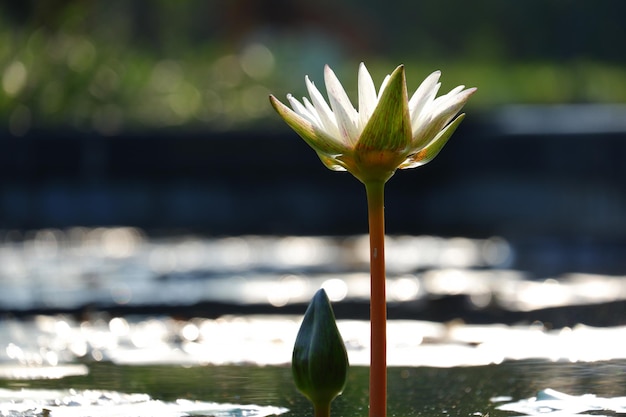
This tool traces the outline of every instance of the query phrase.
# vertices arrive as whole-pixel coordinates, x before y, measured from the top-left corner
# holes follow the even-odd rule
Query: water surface
[[[9,390],[0,393],[0,417],[39,417],[46,405],[78,403],[95,392],[110,405],[98,410],[84,406],[53,410],[52,417],[166,416],[191,414],[221,416],[222,411],[206,406],[213,403],[283,407],[287,417],[311,415],[310,403],[295,390],[289,366],[290,354],[301,317],[313,292],[324,286],[332,299],[352,365],[346,390],[333,404],[334,416],[366,416],[368,400],[368,255],[366,237],[242,237],[208,238],[190,236],[164,239],[149,238],[134,228],[90,229],[75,228],[67,231],[45,230],[18,239],[7,235],[0,241],[0,389]],[[526,269],[522,249],[498,236],[482,239],[397,236],[388,238],[389,355],[389,416],[508,416],[522,412],[501,410],[497,407],[533,397],[549,388],[577,396],[588,393],[608,398],[626,396],[625,310],[626,306],[626,277],[566,269],[552,275]],[[143,409],[114,409],[115,401],[133,401],[137,398],[152,398]],[[196,411],[172,410],[171,405],[181,405],[180,400],[192,401]],[[40,398],[17,411],[17,401],[26,395]],[[251,411],[240,408],[225,415],[252,416]],[[610,415],[617,412],[591,407],[595,414]],[[534,412],[544,413],[556,410],[548,407]]]
[[[503,402],[528,398],[549,387],[575,396],[590,393],[603,397],[623,396],[626,384],[625,361],[586,363],[551,362],[542,360],[508,361],[498,365],[444,368],[420,367],[393,367],[389,369],[389,416],[476,416],[480,415],[505,416],[516,414],[496,409]],[[296,390],[292,382],[290,368],[286,366],[198,366],[192,367],[170,366],[122,366],[109,363],[94,363],[89,365],[89,374],[81,376],[69,377],[60,380],[0,381],[0,388],[59,389],[63,388],[109,390],[127,393],[146,393],[156,400],[171,401],[182,399],[212,402],[279,406],[289,409],[284,416],[300,416],[312,414],[310,405]],[[351,367],[345,392],[333,403],[333,416],[367,416],[367,391],[368,367]]]

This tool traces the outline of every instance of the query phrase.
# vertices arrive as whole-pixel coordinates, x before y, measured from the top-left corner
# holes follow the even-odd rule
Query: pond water
[[[527,360],[506,362],[498,365],[444,368],[420,367],[393,367],[389,369],[389,416],[480,416],[488,414],[492,416],[522,415],[526,413],[501,410],[497,407],[535,396],[539,391],[550,388],[574,395],[591,393],[601,397],[615,397],[623,394],[626,384],[625,361],[590,363],[559,363]],[[82,390],[101,390],[105,392],[142,393],[160,401],[158,408],[141,398],[132,400],[141,403],[132,411],[141,415],[172,415],[166,406],[182,399],[193,403],[185,411],[177,410],[178,415],[219,415],[218,409],[209,403],[252,405],[278,407],[265,410],[272,414],[282,413],[286,416],[312,415],[311,406],[294,388],[288,366],[199,366],[195,367],[165,366],[122,366],[109,363],[90,364],[88,375],[69,377],[60,380],[0,381],[0,387],[11,390],[58,390],[44,391],[58,402],[67,396],[57,391],[69,388],[75,397],[80,397]],[[345,392],[333,404],[333,416],[367,416],[367,367],[351,367]],[[124,415],[124,410],[116,409],[112,402],[95,409],[82,410],[78,407],[53,410],[52,416],[75,415]],[[241,408],[229,411],[224,415],[263,415],[263,409]],[[4,398],[4,404],[0,405],[0,415],[27,415],[11,411],[6,399],[7,394],[0,391],[0,398]],[[563,409],[571,408],[577,401],[564,402]],[[593,405],[584,409],[576,408],[574,414],[583,411],[593,411]],[[604,410],[602,415],[613,415],[616,411]],[[548,414],[546,408],[534,412]],[[115,397],[121,404],[125,401]]]
[[[202,415],[258,417],[277,414],[288,416],[312,415],[310,404],[295,390],[288,361],[301,316],[237,316],[183,320],[170,317],[107,317],[99,312],[88,320],[77,320],[67,316],[38,316],[26,319],[5,318],[0,324],[0,393],[0,417],[21,417],[40,416],[45,408],[55,417],[166,416]],[[589,411],[606,415],[626,412],[626,399],[620,398],[626,390],[626,359],[623,347],[626,331],[623,327],[594,328],[585,326],[556,330],[536,325],[480,325],[394,320],[389,322],[389,416],[451,415],[458,416],[553,414],[563,416]],[[334,404],[334,416],[366,416],[368,400],[368,322],[359,320],[338,320],[338,326],[346,342],[351,365],[347,387]],[[525,401],[539,394],[545,396],[555,390],[575,397],[550,396],[551,402]],[[611,399],[612,403],[599,401],[584,394]]]
[[[333,404],[333,416],[367,416],[368,396],[367,237],[240,237],[210,238],[193,236],[153,239],[134,228],[76,229],[66,231],[46,230],[23,235],[8,232],[0,241],[0,417],[119,417],[192,415],[259,417],[278,414],[292,416],[313,415],[309,402],[294,389],[289,364],[292,346],[308,300],[319,287],[325,287],[334,305],[351,364],[347,389]],[[626,320],[626,277],[599,271],[550,268],[550,274],[530,269],[522,248],[498,236],[478,239],[425,236],[396,236],[388,238],[389,358],[389,416],[499,416],[549,414],[562,417],[582,413],[609,415],[626,413]]]

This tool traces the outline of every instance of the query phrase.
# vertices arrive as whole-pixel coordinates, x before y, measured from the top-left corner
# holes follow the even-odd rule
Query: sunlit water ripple
[[[369,290],[367,237],[284,237],[252,236],[213,238],[190,236],[151,239],[138,229],[125,228],[45,230],[25,234],[5,233],[0,247],[0,310],[5,313],[0,325],[0,380],[23,381],[86,376],[92,363],[110,363],[120,366],[288,365],[295,337],[306,304],[318,287],[325,287],[335,307],[352,366],[369,364],[369,325],[365,316]],[[478,239],[425,236],[392,236],[387,238],[389,320],[388,362],[391,367],[427,367],[436,368],[475,367],[527,360],[540,360],[555,363],[591,363],[626,359],[623,341],[626,335],[622,315],[610,315],[609,325],[593,326],[584,313],[568,314],[568,308],[620,303],[626,300],[626,277],[584,273],[537,276],[530,271],[516,269],[516,248],[500,236]],[[186,401],[163,402],[143,394],[124,394],[111,391],[61,391],[50,392],[9,390],[0,392],[0,416],[23,417],[42,414],[45,408],[56,407],[55,415],[169,415],[276,415],[284,410]],[[545,403],[530,399],[504,404],[498,408],[524,414],[543,413]],[[549,412],[566,414],[580,399],[546,390],[558,404]],[[120,400],[115,409],[92,409],[109,397]],[[81,410],[68,409],[67,398],[81,398]],[[614,406],[613,413],[624,411]],[[537,313],[552,310],[551,315]]]

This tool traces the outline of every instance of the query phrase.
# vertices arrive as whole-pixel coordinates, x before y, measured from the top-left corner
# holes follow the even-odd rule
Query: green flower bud
[[[313,404],[317,415],[326,415],[333,399],[341,393],[344,388],[349,364],[345,345],[337,327],[334,314],[328,298],[323,288],[316,292],[306,312],[295,342],[292,359],[292,370],[296,386]]]

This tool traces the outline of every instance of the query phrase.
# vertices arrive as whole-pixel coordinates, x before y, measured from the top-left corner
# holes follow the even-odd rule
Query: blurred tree
[[[6,15],[10,17],[14,24],[35,28],[44,27],[50,29],[57,29],[66,22],[68,9],[86,9],[93,0],[49,0],[45,1],[29,0],[14,1],[8,0],[0,0],[0,10],[6,11]]]
[[[345,53],[349,55],[361,55],[372,52],[378,46],[379,32],[379,27],[358,8],[353,7],[348,9],[340,7],[338,3],[324,1],[312,2],[301,0],[224,0],[222,12],[224,17],[220,22],[221,33],[226,35],[227,39],[235,44],[239,44],[255,32],[269,29],[284,34],[310,32],[324,33],[331,37],[344,46]]]
[[[626,8],[624,0],[600,0],[593,3],[568,0],[532,0],[505,3],[499,0],[406,2],[390,7],[376,0],[346,0],[339,3],[328,0],[191,0],[183,2],[164,0],[0,0],[0,118],[17,132],[25,132],[31,127],[60,124],[115,133],[124,126],[152,126],[212,123],[257,122],[268,115],[265,97],[269,91],[291,91],[305,73],[320,81],[324,62],[349,75],[358,61],[367,60],[375,79],[380,79],[392,61],[408,63],[417,80],[436,67],[446,71],[448,81],[471,79],[482,88],[474,104],[496,105],[508,102],[626,102],[626,56],[620,47],[626,37],[626,26],[622,21]],[[249,71],[261,61],[266,68]],[[345,77],[348,90],[356,83]]]

